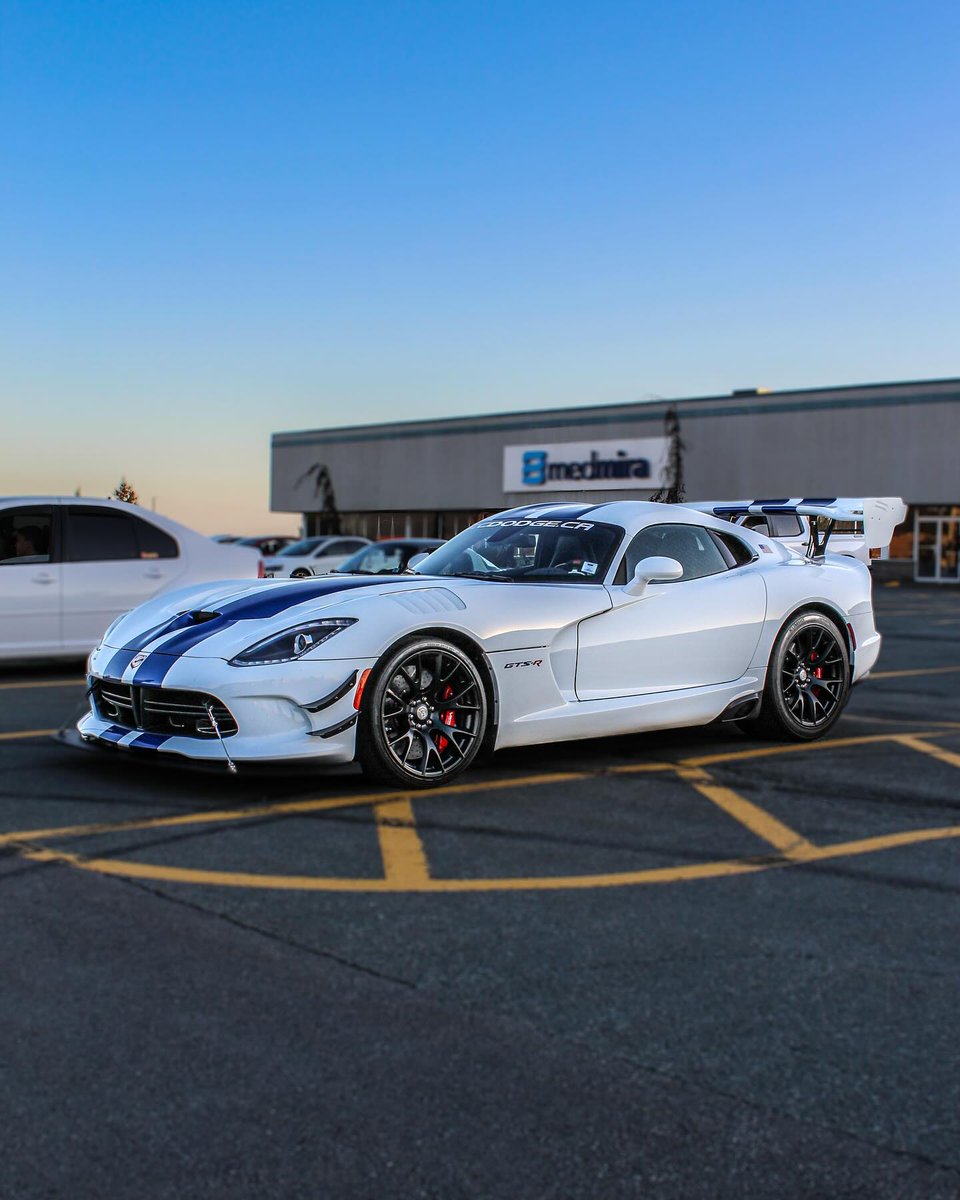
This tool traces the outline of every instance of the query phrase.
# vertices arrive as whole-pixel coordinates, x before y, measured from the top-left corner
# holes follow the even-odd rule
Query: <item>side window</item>
[[[351,554],[363,548],[367,543],[348,539],[338,539],[325,545],[320,553],[319,557],[324,557],[341,556]]]
[[[362,565],[363,570],[376,572],[383,571],[399,571],[403,561],[403,548],[396,546],[385,548],[374,546],[363,556]]]
[[[800,519],[795,513],[768,514],[768,520],[770,531],[770,536],[779,538],[796,537],[800,536],[805,532]]]
[[[65,560],[74,562],[140,559],[140,549],[134,517],[125,513],[88,506],[69,506],[66,511]]]
[[[0,511],[0,565],[24,565],[52,561],[52,548],[53,512],[50,506],[25,506]]]
[[[753,562],[758,556],[755,551],[739,538],[724,531],[710,530],[711,535],[717,543],[727,565],[731,569]]]
[[[176,558],[180,555],[178,545],[174,538],[161,529],[147,521],[137,517],[130,516],[125,519],[132,522],[136,531],[139,550],[139,557],[143,559],[159,559]]]
[[[687,581],[719,573],[728,569],[725,558],[707,530],[693,525],[675,524],[653,526],[641,531],[630,544],[617,576],[617,582],[625,584],[633,575],[637,565],[644,558],[656,556],[672,558],[680,562],[683,568],[683,575],[677,582]]]

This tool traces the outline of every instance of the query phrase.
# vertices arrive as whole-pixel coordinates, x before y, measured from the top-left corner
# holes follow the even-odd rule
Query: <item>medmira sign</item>
[[[516,446],[504,446],[504,491],[508,493],[525,491],[643,489],[658,488],[663,484],[668,460],[669,439],[665,437],[654,438]]]

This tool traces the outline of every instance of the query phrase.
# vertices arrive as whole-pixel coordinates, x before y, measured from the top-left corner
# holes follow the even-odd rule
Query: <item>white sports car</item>
[[[77,725],[84,741],[142,752],[229,764],[307,759],[319,766],[359,760],[366,774],[410,789],[445,783],[467,768],[481,749],[517,746],[729,721],[745,722],[762,734],[801,740],[822,737],[839,717],[852,685],[868,675],[879,654],[868,569],[858,560],[825,552],[831,521],[861,521],[868,544],[887,545],[900,509],[887,501],[797,501],[795,509],[817,520],[806,557],[757,532],[687,507],[641,502],[531,505],[475,523],[402,576],[348,576],[193,588],[157,598],[114,622],[89,660],[91,707]]]

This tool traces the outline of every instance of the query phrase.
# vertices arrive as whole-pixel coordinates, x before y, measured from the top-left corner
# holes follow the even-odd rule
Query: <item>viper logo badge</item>
[[[132,668],[137,668],[147,659],[147,655],[143,653],[138,653],[131,659],[130,666]]]

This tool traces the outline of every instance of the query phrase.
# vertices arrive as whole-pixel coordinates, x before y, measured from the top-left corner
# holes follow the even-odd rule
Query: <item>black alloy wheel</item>
[[[443,785],[466,769],[480,750],[487,727],[488,700],[480,670],[467,654],[453,644],[437,639],[425,639],[402,646],[380,666],[364,693],[358,737],[358,755],[365,775],[417,788]]]
[[[770,660],[759,720],[741,724],[745,730],[787,740],[814,740],[823,736],[837,721],[849,696],[851,669],[846,639],[836,624],[822,612],[810,611],[798,615],[783,628],[775,641]]]

